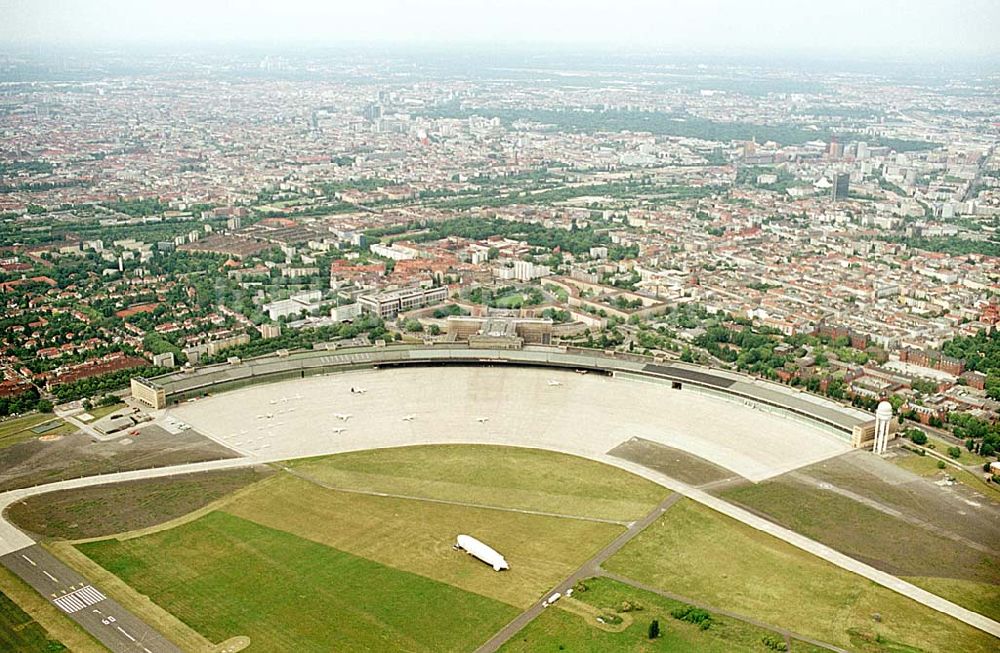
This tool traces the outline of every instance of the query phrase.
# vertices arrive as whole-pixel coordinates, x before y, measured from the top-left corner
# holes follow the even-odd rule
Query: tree
[[[38,401],[36,407],[39,412],[46,413],[51,413],[53,409],[53,405],[51,401],[44,399]]]
[[[961,448],[953,446],[948,448],[947,452],[950,457],[957,460],[961,457]]]
[[[911,440],[914,444],[921,445],[925,445],[927,442],[927,435],[922,431],[918,429],[911,429],[908,434]]]
[[[658,638],[660,634],[660,629],[658,620],[654,618],[651,622],[648,629],[648,637],[650,640]]]

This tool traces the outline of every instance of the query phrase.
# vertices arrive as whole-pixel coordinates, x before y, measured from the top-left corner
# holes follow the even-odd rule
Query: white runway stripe
[[[72,613],[99,602],[107,598],[101,592],[89,585],[81,588],[73,592],[54,599],[54,603],[65,612]]]

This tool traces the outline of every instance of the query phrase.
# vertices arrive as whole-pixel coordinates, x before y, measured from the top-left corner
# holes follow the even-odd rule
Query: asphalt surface
[[[0,562],[22,579],[114,653],[182,653],[180,649],[114,600],[109,598],[98,588],[92,585],[82,576],[58,560],[37,544],[0,556]]]
[[[556,593],[563,595],[580,581],[601,574],[600,565],[616,553],[626,544],[661,516],[682,497],[679,493],[672,493],[640,520],[632,523],[629,528],[607,545],[558,585],[548,592],[538,601],[518,616],[477,649],[477,653],[492,653],[496,651],[542,613],[547,607],[546,602],[548,598]]]

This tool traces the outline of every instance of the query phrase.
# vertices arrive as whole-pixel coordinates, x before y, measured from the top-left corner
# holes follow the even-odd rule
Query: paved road
[[[544,601],[557,592],[565,595],[566,591],[580,581],[599,574],[601,564],[616,553],[627,543],[662,515],[683,496],[673,493],[641,519],[633,523],[621,534],[586,562],[572,574],[498,632],[489,640],[477,649],[477,653],[492,653],[513,637],[539,615],[546,608]]]
[[[0,556],[0,562],[26,582],[91,634],[114,653],[182,653],[180,649],[115,601],[109,598],[98,588],[88,583],[85,578],[55,558],[39,546],[34,545]]]

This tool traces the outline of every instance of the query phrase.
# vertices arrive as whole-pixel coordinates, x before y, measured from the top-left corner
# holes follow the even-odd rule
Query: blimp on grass
[[[510,567],[504,557],[498,552],[484,543],[469,535],[462,534],[457,536],[455,548],[463,550],[485,563],[493,567],[494,571],[508,570]]]

